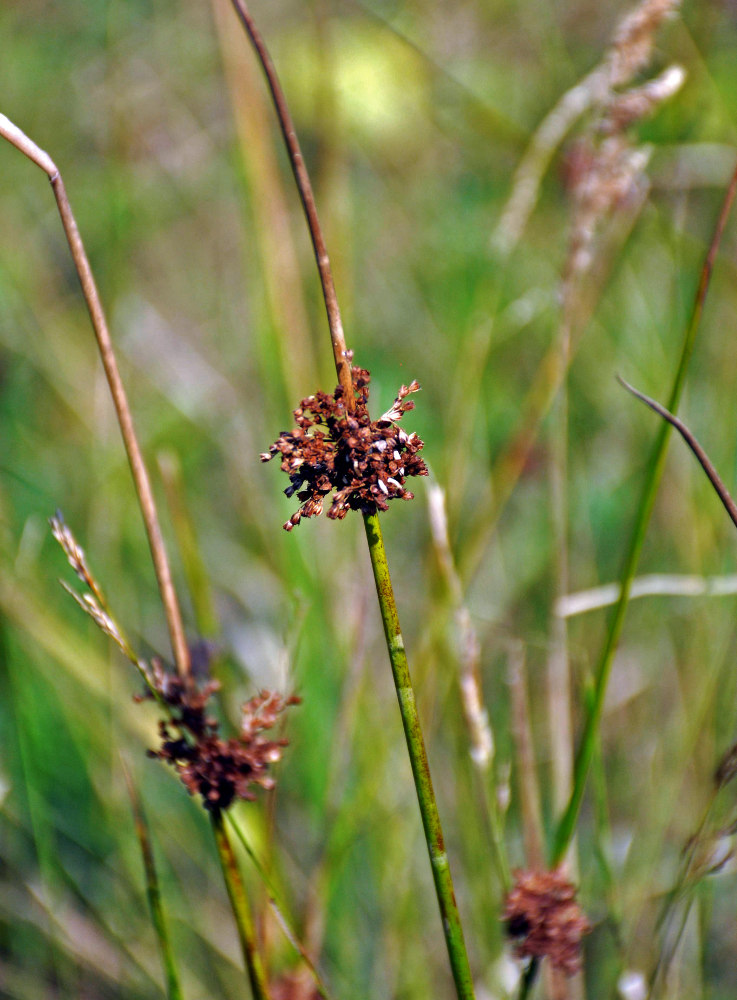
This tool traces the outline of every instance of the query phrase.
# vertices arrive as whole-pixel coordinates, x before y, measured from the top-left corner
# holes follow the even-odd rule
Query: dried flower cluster
[[[279,760],[286,740],[270,740],[262,734],[274,726],[286,707],[299,703],[300,699],[266,691],[256,696],[243,706],[240,731],[237,738],[222,739],[218,734],[219,722],[205,711],[211,697],[219,688],[219,681],[210,681],[199,687],[194,679],[184,678],[167,670],[161,661],[155,658],[149,663],[139,658],[119,625],[112,616],[103,593],[89,567],[83,550],[66,523],[58,510],[51,522],[52,530],[73,569],[91,592],[79,594],[64,584],[65,588],[104,633],[114,640],[139,671],[146,685],[146,692],[135,700],[156,699],[166,710],[168,718],[159,723],[161,742],[160,749],[148,751],[149,756],[161,759],[173,766],[190,793],[201,795],[205,808],[214,813],[225,809],[236,799],[251,800],[255,798],[254,787],[271,788],[275,782],[268,772],[269,766]],[[205,646],[199,646],[192,667],[209,655]],[[201,664],[198,673],[207,674],[207,663]]]
[[[153,689],[169,710],[169,720],[159,722],[161,745],[158,750],[149,750],[148,755],[165,761],[174,767],[191,795],[200,794],[205,808],[212,812],[224,811],[235,799],[254,800],[256,785],[269,790],[275,783],[268,770],[269,766],[280,759],[286,739],[271,740],[263,734],[275,725],[284,709],[299,702],[296,696],[285,698],[276,693],[263,691],[243,706],[240,732],[237,738],[222,739],[218,734],[219,722],[207,713],[207,705],[212,695],[219,687],[219,682],[211,681],[200,688],[165,670],[159,661],[152,664]]]
[[[572,976],[581,966],[581,939],[591,928],[575,899],[576,889],[565,877],[559,868],[553,871],[515,871],[515,883],[507,899],[503,918],[506,922],[509,935],[515,940],[515,953],[519,958],[534,957],[548,957],[553,965]]]
[[[401,387],[392,407],[379,420],[371,421],[367,408],[370,376],[364,368],[352,367],[352,374],[355,405],[352,412],[347,408],[342,387],[338,386],[332,394],[319,392],[302,400],[294,414],[297,426],[293,431],[283,432],[267,453],[260,456],[265,463],[278,454],[282,456],[281,469],[289,475],[290,486],[284,491],[289,498],[296,493],[302,503],[299,509],[283,526],[289,532],[302,518],[319,515],[329,494],[335,491],[328,513],[329,518],[342,519],[350,509],[368,513],[387,510],[389,499],[412,499],[414,495],[403,486],[408,476],[427,475],[426,466],[419,453],[424,444],[416,433],[408,434],[396,425],[403,415],[415,405],[405,397],[419,389],[417,381]]]

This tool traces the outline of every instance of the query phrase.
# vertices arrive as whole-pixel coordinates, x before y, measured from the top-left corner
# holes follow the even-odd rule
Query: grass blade
[[[573,789],[567,806],[558,824],[553,845],[551,861],[553,866],[560,862],[565,854],[573,836],[598,735],[605,695],[614,655],[621,634],[633,579],[635,575],[664,467],[671,426],[664,422],[658,434],[647,469],[647,474],[622,572],[621,593],[610,622],[605,642],[595,673],[593,699],[587,714],[582,737],[575,763]],[[737,187],[737,169],[735,169],[726,193],[702,269],[691,316],[686,332],[667,408],[673,414],[678,408],[701,320],[715,260]]]
[[[133,812],[137,837],[141,851],[146,883],[146,891],[151,917],[159,948],[166,985],[166,993],[168,1000],[182,1000],[183,995],[181,991],[177,966],[172,948],[162,902],[160,889],[153,851],[150,828],[145,813],[142,800],[133,782],[125,763],[121,761]]]

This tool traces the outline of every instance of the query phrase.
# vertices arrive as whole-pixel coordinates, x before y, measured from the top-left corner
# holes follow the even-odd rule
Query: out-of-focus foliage
[[[261,686],[297,693],[276,792],[266,806],[238,806],[238,820],[272,874],[293,921],[315,949],[336,998],[451,996],[442,940],[359,519],[305,521],[288,536],[280,527],[292,511],[277,469],[258,462],[304,395],[335,387],[328,336],[308,239],[264,88],[226,3],[46,2],[0,5],[0,109],[52,155],[62,171],[110,320],[142,442],[166,512],[158,459],[181,465],[181,493],[209,581],[187,592],[182,552],[173,558],[191,635],[216,644],[226,719]],[[498,460],[517,433],[540,363],[556,339],[573,210],[569,180],[590,117],[578,122],[554,156],[529,225],[506,260],[491,242],[518,164],[537,126],[558,100],[599,62],[627,6],[586,2],[252,2],[291,102],[325,226],[350,346],[372,376],[372,414],[388,409],[399,385],[417,377],[423,388],[404,423],[423,437],[432,479],[446,491],[452,554],[480,644],[483,691],[496,738],[493,774],[512,789],[505,836],[512,866],[524,864],[507,673],[510,640],[524,643],[545,830],[554,824],[546,679],[558,592],[553,497],[562,467],[553,443],[559,412],[547,420],[497,521]],[[61,506],[116,611],[146,654],[167,651],[165,627],[134,494],[81,296],[47,180],[13,148],[1,144],[0,172],[0,994],[15,998],[156,996],[161,975],[119,757],[122,752],[146,803],[187,998],[242,996],[237,945],[206,820],[163,766],[143,754],[155,741],[156,709],[131,703],[137,679],[56,584],[69,573],[45,520]],[[646,198],[619,206],[600,234],[595,269],[581,290],[568,388],[568,590],[588,588],[617,579],[657,422],[614,382],[617,371],[660,400],[667,397],[702,260],[735,158],[737,14],[727,1],[690,5],[661,28],[645,79],[677,61],[688,73],[682,90],[633,130],[633,141],[651,145]],[[594,928],[585,960],[590,996],[610,996],[625,969],[652,971],[662,944],[654,923],[711,794],[713,769],[737,730],[734,597],[655,596],[632,603],[602,724],[600,784],[606,783],[607,821],[587,798],[579,838],[580,899]],[[452,596],[432,543],[423,480],[413,503],[392,505],[383,524],[474,972],[490,996],[504,996],[499,896],[460,698]],[[735,222],[727,228],[681,411],[730,485],[734,482],[737,381]],[[640,572],[713,576],[733,572],[737,539],[691,457],[674,441]],[[729,864],[700,884],[675,961],[670,997],[735,996],[734,872]],[[568,623],[576,727],[607,619],[598,609]],[[266,906],[264,886],[245,863],[271,961],[277,971],[293,959]],[[714,827],[732,821],[729,786],[715,806]]]

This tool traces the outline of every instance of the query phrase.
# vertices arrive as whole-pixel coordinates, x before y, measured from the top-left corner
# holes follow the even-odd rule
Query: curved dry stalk
[[[617,381],[628,391],[643,402],[670,424],[679,432],[696,457],[735,526],[737,527],[737,506],[707,455],[693,434],[683,422],[659,403],[633,387],[618,375]]]
[[[190,658],[180,609],[174,586],[149,478],[135,431],[131,411],[119,371],[109,330],[94,278],[60,172],[51,157],[38,146],[4,115],[0,114],[0,134],[48,175],[90,316],[132,473],[148,539],[159,589],[165,612],[175,664],[181,676],[190,677]]]
[[[328,254],[318,216],[311,184],[289,109],[274,66],[267,48],[243,0],[231,0],[232,6],[245,29],[262,66],[277,114],[279,124],[289,155],[289,159],[305,214],[318,268],[329,325],[335,363],[338,379],[344,391],[344,398],[349,409],[353,407],[353,391],[350,358],[347,350],[340,311]]]

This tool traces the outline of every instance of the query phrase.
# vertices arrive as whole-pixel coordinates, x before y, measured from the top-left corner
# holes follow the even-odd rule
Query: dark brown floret
[[[267,462],[277,454],[282,455],[281,468],[290,477],[290,486],[284,491],[289,498],[296,493],[302,505],[284,526],[289,532],[304,517],[319,516],[328,497],[335,490],[327,516],[333,519],[342,519],[350,509],[370,513],[388,510],[388,501],[398,498],[413,499],[413,494],[404,487],[407,476],[428,475],[425,463],[418,455],[424,444],[416,434],[408,434],[396,425],[403,415],[415,405],[405,397],[419,389],[417,381],[401,388],[391,409],[378,420],[372,421],[367,410],[370,376],[364,368],[352,367],[355,409],[348,413],[342,387],[338,386],[332,394],[320,392],[305,398],[294,412],[297,427],[291,431],[285,431],[260,459]]]
[[[300,699],[294,696],[286,698],[276,693],[265,691],[256,696],[243,706],[241,727],[238,737],[225,739],[218,735],[219,722],[206,713],[207,702],[220,685],[215,680],[199,688],[166,671],[160,663],[154,662],[151,669],[154,688],[169,710],[170,718],[159,723],[161,743],[159,750],[148,750],[149,756],[161,759],[174,767],[191,795],[200,794],[205,808],[212,812],[224,811],[235,799],[254,800],[257,785],[268,790],[274,786],[274,780],[269,773],[269,765],[279,760],[287,740],[270,740],[263,733],[273,727],[286,707],[298,703]]]
[[[570,976],[581,968],[581,939],[591,928],[575,898],[576,892],[575,886],[567,881],[560,868],[553,871],[515,871],[515,883],[507,899],[502,919],[506,921],[508,934],[515,940],[514,950],[517,957],[548,957],[552,964]]]

